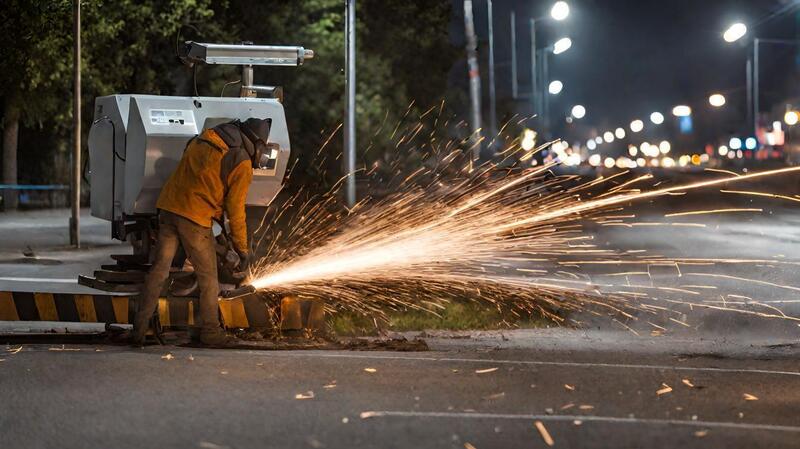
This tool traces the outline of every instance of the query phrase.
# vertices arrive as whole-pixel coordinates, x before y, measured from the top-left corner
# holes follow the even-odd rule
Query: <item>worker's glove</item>
[[[237,251],[239,257],[238,272],[248,273],[250,269],[252,264],[252,260],[251,253],[247,252],[248,253]]]

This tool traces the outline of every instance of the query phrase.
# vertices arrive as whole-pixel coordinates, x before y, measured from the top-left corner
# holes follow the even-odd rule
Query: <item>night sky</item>
[[[768,20],[763,20],[787,4],[787,0],[570,0],[571,16],[563,22],[548,20],[539,21],[538,41],[543,45],[567,35],[573,40],[573,47],[565,53],[550,58],[551,78],[563,80],[565,89],[551,104],[554,121],[561,123],[573,104],[580,103],[587,107],[588,114],[583,123],[602,131],[619,126],[626,127],[635,118],[646,120],[650,113],[657,110],[668,116],[673,105],[681,103],[691,105],[695,111],[695,142],[711,140],[713,136],[732,133],[745,126],[745,65],[749,48],[747,42],[725,43],[721,34],[732,22],[741,21],[749,26],[749,37],[796,39],[798,8]],[[509,13],[512,7],[517,11],[521,90],[529,90],[529,35],[526,21],[530,17],[549,17],[549,8],[555,1],[494,0],[494,9],[498,98],[501,103],[510,97],[510,60]],[[785,81],[797,71],[796,49],[788,47],[762,47],[762,84],[764,103],[776,102],[798,93]],[[489,90],[486,82],[487,26],[484,0],[475,0],[476,27],[479,32],[484,94]],[[707,101],[708,95],[718,91],[726,94],[729,104],[725,110],[710,110]],[[561,129],[556,132],[575,135],[566,138],[581,139],[588,129]],[[463,32],[463,2],[453,1],[458,18],[454,22],[454,31],[460,18]],[[522,113],[527,106],[524,102],[515,106]]]

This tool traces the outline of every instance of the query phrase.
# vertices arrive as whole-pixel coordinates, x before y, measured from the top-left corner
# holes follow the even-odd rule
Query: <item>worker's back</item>
[[[203,134],[189,143],[179,164],[162,189],[157,204],[158,209],[166,210],[186,218],[202,226],[210,227],[212,218],[222,216],[225,188],[221,178],[223,156],[227,153],[228,147],[219,135],[212,130],[205,130]]]

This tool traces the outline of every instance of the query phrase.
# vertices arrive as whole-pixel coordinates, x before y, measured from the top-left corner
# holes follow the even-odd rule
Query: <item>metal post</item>
[[[519,95],[518,90],[517,67],[517,58],[516,51],[517,53],[516,34],[516,21],[515,12],[511,10],[510,19],[511,45],[511,62],[512,80],[511,78],[512,86],[512,98],[516,100]]]
[[[550,82],[549,75],[549,49],[543,49],[541,54],[542,62],[542,103],[543,127],[549,138],[550,120],[550,105],[549,82]]]
[[[346,27],[345,31],[346,43],[346,94],[344,140],[345,147],[347,179],[346,192],[348,207],[353,207],[356,203],[356,110],[355,106],[356,86],[356,56],[355,47],[356,43],[355,24],[356,0],[346,0]]]
[[[746,109],[746,127],[749,127],[753,122],[753,91],[752,68],[752,57],[748,56],[746,67],[747,100]]]
[[[71,188],[71,217],[69,223],[70,244],[80,249],[80,204],[81,160],[81,69],[80,14],[80,0],[74,0],[74,30],[73,38],[74,42],[73,67],[74,76],[73,107],[73,142]]]
[[[489,38],[489,90],[490,112],[490,130],[492,139],[496,138],[497,132],[496,101],[495,70],[494,39],[493,32],[493,21],[492,0],[487,0],[488,40]]]
[[[537,103],[539,96],[537,79],[536,42],[536,34],[535,19],[531,18],[530,20],[531,48],[531,68],[532,90],[532,98],[533,112],[534,114],[538,113]]]
[[[466,36],[469,74],[471,105],[471,136],[472,160],[477,161],[480,157],[481,111],[480,101],[481,97],[480,92],[480,77],[479,66],[477,56],[477,39],[475,33],[473,14],[473,4],[472,0],[464,0],[464,7],[465,32]]]
[[[753,95],[754,107],[753,105],[754,132],[753,137],[757,136],[759,121],[760,106],[759,63],[759,56],[760,39],[755,37],[754,44],[754,52],[753,75]]]

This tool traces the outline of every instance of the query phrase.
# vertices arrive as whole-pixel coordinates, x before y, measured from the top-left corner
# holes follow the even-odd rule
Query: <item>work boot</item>
[[[215,328],[213,329],[203,329],[200,333],[200,341],[203,345],[217,347],[223,347],[233,345],[240,341],[234,337],[230,336],[221,328]]]
[[[140,347],[144,346],[147,331],[149,327],[149,318],[139,313],[137,313],[134,320],[133,328],[129,335],[129,341],[131,345],[136,347]]]

